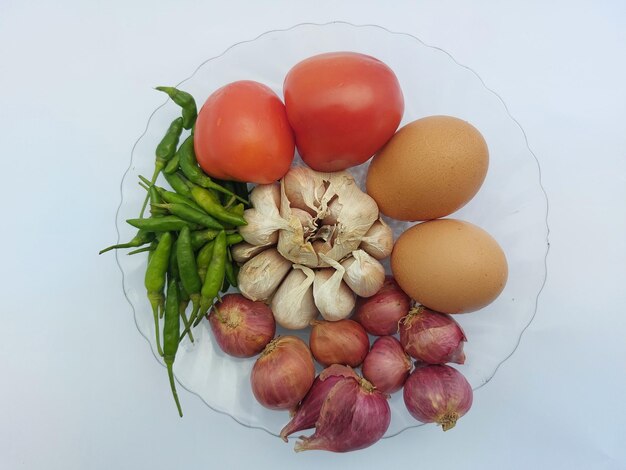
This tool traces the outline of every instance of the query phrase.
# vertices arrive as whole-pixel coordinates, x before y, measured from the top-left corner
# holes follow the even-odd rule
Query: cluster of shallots
[[[358,188],[353,177],[347,172],[323,173],[304,167],[294,167],[285,175],[280,184],[258,185],[251,191],[250,200],[253,207],[244,213],[247,224],[238,230],[246,242],[232,248],[233,259],[242,265],[238,277],[238,288],[245,297],[254,301],[262,301],[270,305],[277,323],[285,328],[294,330],[306,328],[320,314],[325,320],[336,321],[349,317],[355,306],[357,296],[368,297],[379,291],[384,282],[385,271],[379,260],[390,255],[393,245],[392,230],[380,219],[378,208],[374,200]]]
[[[373,344],[362,365],[363,375],[379,390],[392,394],[404,387],[403,396],[407,409],[413,417],[422,422],[440,424],[445,431],[454,427],[456,421],[468,411],[472,403],[473,393],[470,385],[460,372],[445,364],[450,362],[462,364],[466,361],[463,347],[466,337],[460,325],[449,315],[432,311],[422,306],[410,308],[411,301],[392,278],[388,276],[383,287],[375,296],[365,299],[360,299],[353,319],[360,323],[369,334],[380,336]],[[409,356],[416,360],[415,369],[411,372],[412,364]],[[394,337],[394,333],[399,333],[400,341]]]

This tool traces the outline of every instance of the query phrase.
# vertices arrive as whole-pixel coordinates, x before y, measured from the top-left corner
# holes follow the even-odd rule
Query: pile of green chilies
[[[139,231],[131,241],[105,248],[100,253],[122,248],[137,248],[127,254],[148,253],[148,262],[145,275],[145,286],[153,314],[157,349],[167,368],[171,388],[180,417],[182,413],[174,382],[173,365],[179,344],[187,334],[193,343],[192,328],[198,324],[221,294],[231,286],[237,287],[237,266],[230,255],[230,246],[243,241],[236,228],[246,224],[243,213],[247,205],[248,190],[246,183],[214,181],[201,170],[196,161],[193,142],[193,131],[197,113],[195,101],[190,94],[172,87],[157,87],[181,107],[182,116],[174,119],[156,149],[155,170],[150,180],[140,175],[140,184],[147,193],[138,218],[126,220]],[[171,187],[171,190],[155,185],[160,173]],[[191,130],[190,135],[178,146],[184,130]],[[144,216],[148,201],[150,205],[150,217]],[[190,317],[186,312],[190,302],[192,306]],[[163,340],[161,345],[161,327]]]

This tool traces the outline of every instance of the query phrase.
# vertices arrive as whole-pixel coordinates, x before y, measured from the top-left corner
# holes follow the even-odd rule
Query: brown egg
[[[391,268],[396,281],[405,292],[419,303],[436,311],[447,313],[463,313],[477,310],[487,305],[497,298],[505,286],[508,275],[508,266],[504,252],[495,240],[484,230],[470,223],[453,219],[441,219],[426,222],[413,226],[402,234],[395,243],[391,258]]]
[[[480,132],[466,121],[450,116],[430,116],[412,122],[401,128],[374,158],[369,167],[366,184],[368,193],[374,198],[383,214],[399,220],[426,220],[444,217],[461,208],[474,196],[481,186],[486,176],[489,160],[488,148]]]

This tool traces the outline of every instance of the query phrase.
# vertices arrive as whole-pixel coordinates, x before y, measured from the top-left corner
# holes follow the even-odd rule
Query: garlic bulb
[[[241,242],[231,247],[230,251],[232,257],[234,261],[240,264],[244,263],[258,254],[268,248],[268,246],[258,245],[253,245],[246,242]]]
[[[239,288],[242,294],[252,300],[259,300],[271,303],[277,322],[286,328],[297,329],[306,327],[319,311],[326,320],[334,321],[349,317],[355,305],[356,295],[367,297],[376,293],[385,281],[384,268],[377,260],[389,255],[393,245],[392,230],[381,220],[376,202],[359,188],[351,174],[346,171],[331,173],[318,172],[306,167],[290,168],[279,184],[258,185],[251,191],[250,200],[253,207],[243,212],[248,225],[238,228],[245,242],[232,248],[232,256],[239,264],[244,263],[239,274]]]
[[[383,259],[389,256],[393,248],[393,231],[380,217],[371,227],[362,239],[360,247],[362,249],[375,258],[379,260]]]
[[[317,315],[318,311],[313,299],[313,284],[315,276],[314,272],[310,268],[300,265],[294,265],[292,270],[287,276],[274,295],[271,302],[271,308],[277,323],[287,329],[301,329],[306,328]]]
[[[257,301],[267,301],[274,293],[291,268],[291,263],[280,255],[276,249],[267,249],[248,261],[242,266],[238,276],[238,287],[241,293],[250,300]]]
[[[323,268],[316,271],[313,286],[313,293],[315,304],[319,310],[323,318],[330,321],[336,321],[349,317],[356,303],[356,299],[354,293],[342,279],[346,269],[337,262],[322,254],[319,256],[333,267],[329,268]]]
[[[382,264],[363,250],[354,250],[350,258],[344,260],[341,264],[345,269],[345,273],[343,279],[352,290],[356,294],[361,297],[370,297],[377,293],[383,286],[385,279],[385,271]]]

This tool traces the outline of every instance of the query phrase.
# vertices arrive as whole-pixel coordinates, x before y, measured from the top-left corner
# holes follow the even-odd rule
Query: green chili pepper
[[[178,239],[173,236],[173,240],[172,247],[170,253],[167,275],[168,275],[168,280],[180,280],[180,274],[179,270],[178,265],[177,251]]]
[[[235,272],[235,268],[230,251],[228,248],[227,253],[227,260],[225,266],[225,275],[230,285],[236,288],[238,284],[237,279]]]
[[[159,194],[155,186],[151,185],[148,191],[149,198],[151,205],[150,211],[152,217],[160,217],[168,214],[165,209],[159,207],[158,205],[164,202],[162,198]]]
[[[163,293],[172,245],[172,236],[169,232],[165,232],[162,236],[148,264],[145,275],[145,285],[153,312],[155,327],[157,347],[159,354],[163,356],[163,351],[161,347],[159,335],[159,311],[163,309],[164,300]]]
[[[211,241],[206,244],[198,253],[196,260],[196,264],[198,272],[200,278],[203,283],[206,277],[207,270],[212,258],[214,243]]]
[[[163,170],[163,173],[167,174],[171,174],[176,172],[178,170],[179,166],[179,156],[177,151],[174,156],[167,164]]]
[[[180,416],[183,416],[182,411],[176,389],[173,372],[173,366],[178,348],[179,344],[180,320],[177,282],[173,279],[172,282],[168,283],[167,298],[165,305],[165,316],[163,330],[163,337],[164,341],[163,348],[163,357],[168,373],[172,393]]]
[[[221,205],[215,201],[210,192],[206,189],[190,182],[188,185],[190,189],[193,200],[208,214],[223,222],[237,226],[247,225],[247,223],[243,217],[234,214],[227,210]]]
[[[138,230],[137,234],[129,242],[113,245],[108,247],[100,251],[99,254],[102,254],[106,252],[114,249],[127,248],[134,248],[142,246],[154,240],[154,233],[143,230]]]
[[[203,211],[203,209],[196,203],[192,200],[172,191],[168,191],[162,188],[157,188],[161,197],[166,203],[179,204],[184,204],[195,209],[199,211]]]
[[[213,240],[218,235],[219,231],[212,229],[204,229],[206,230],[195,231],[191,232],[191,241],[193,250],[196,251],[202,247],[208,242]]]
[[[163,175],[165,179],[172,188],[177,193],[187,198],[191,199],[191,191],[187,185],[187,180],[180,173],[176,172],[171,174],[165,173]]]
[[[155,153],[156,157],[155,162],[155,168],[152,177],[150,181],[150,185],[154,184],[159,174],[164,168],[170,159],[174,156],[183,127],[183,122],[182,118],[176,118],[170,125],[165,135],[157,146]],[[146,196],[139,216],[142,217],[146,207],[148,199]]]
[[[158,204],[157,207],[161,207],[168,210],[172,214],[179,217],[184,220],[198,224],[207,228],[223,229],[223,226],[215,219],[209,215],[201,211],[196,210],[189,206],[184,204]]]
[[[227,235],[226,240],[227,245],[230,246],[235,245],[242,242],[243,238],[240,234],[236,233],[235,234],[231,234]]]
[[[202,282],[199,276],[196,261],[192,247],[190,230],[187,228],[183,228],[180,233],[177,246],[178,267],[181,281],[193,304],[191,318],[196,318],[200,306],[200,300],[201,296]]]
[[[162,216],[164,217],[154,218],[126,219],[126,222],[135,227],[150,232],[156,232],[179,231],[185,226],[192,228],[198,227],[194,224],[175,216]]]
[[[223,231],[215,238],[212,256],[201,291],[200,315],[204,316],[218,294],[222,285],[225,274],[225,267],[227,259],[227,248],[226,235]]]
[[[222,193],[237,197],[230,191],[216,183],[209,177],[198,167],[193,145],[193,136],[190,136],[182,143],[178,151],[179,155],[179,164],[182,171],[188,180],[197,185],[207,189],[213,189]],[[245,199],[241,202],[247,202]]]
[[[233,214],[242,218],[245,210],[245,207],[243,203],[239,203],[229,209],[229,212]]]
[[[186,314],[186,310],[190,300],[189,296],[180,282],[178,283],[179,291],[179,312],[185,328],[187,330],[188,328],[188,334],[189,338],[192,343],[194,342],[194,338],[189,325],[189,320]],[[182,336],[180,339],[182,340]]]
[[[159,86],[155,88],[159,91],[165,92],[172,100],[175,103],[182,108],[182,113],[183,127],[190,130],[193,126],[197,117],[197,107],[194,98],[189,93],[179,90],[174,87]]]

